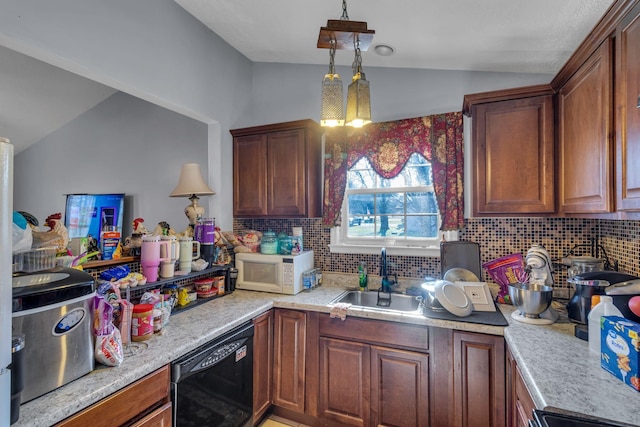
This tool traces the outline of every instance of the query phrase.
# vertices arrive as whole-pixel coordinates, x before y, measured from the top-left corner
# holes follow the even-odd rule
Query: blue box
[[[639,365],[640,335],[640,324],[622,317],[616,316],[606,316],[601,318],[601,367],[637,391],[640,391]]]

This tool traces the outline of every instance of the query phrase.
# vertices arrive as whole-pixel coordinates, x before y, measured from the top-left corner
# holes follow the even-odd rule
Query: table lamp
[[[214,195],[215,193],[208,185],[202,177],[199,164],[195,163],[185,163],[182,167],[178,184],[169,197],[189,197],[191,204],[186,207],[184,211],[189,221],[189,225],[193,228],[198,221],[202,218],[205,212],[205,208],[198,205],[199,196],[208,195]]]

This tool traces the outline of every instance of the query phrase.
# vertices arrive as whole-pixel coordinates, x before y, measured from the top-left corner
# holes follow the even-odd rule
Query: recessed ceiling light
[[[394,51],[394,48],[388,45],[383,44],[379,44],[374,47],[375,52],[379,55],[382,56],[389,56],[393,55]]]

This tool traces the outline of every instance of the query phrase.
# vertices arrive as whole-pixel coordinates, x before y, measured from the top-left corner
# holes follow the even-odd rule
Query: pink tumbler
[[[165,246],[163,253],[168,255],[170,252],[169,245],[169,241],[161,241],[160,236],[143,236],[142,241],[140,261],[144,275],[147,279],[148,282],[155,282],[158,278],[158,267],[162,261],[169,261],[168,257],[161,258],[161,247]]]

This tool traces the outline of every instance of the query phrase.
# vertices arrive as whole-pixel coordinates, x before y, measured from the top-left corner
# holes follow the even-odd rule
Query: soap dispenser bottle
[[[366,262],[360,262],[358,269],[359,283],[359,287],[360,291],[367,291],[368,289],[368,279],[367,266]]]

